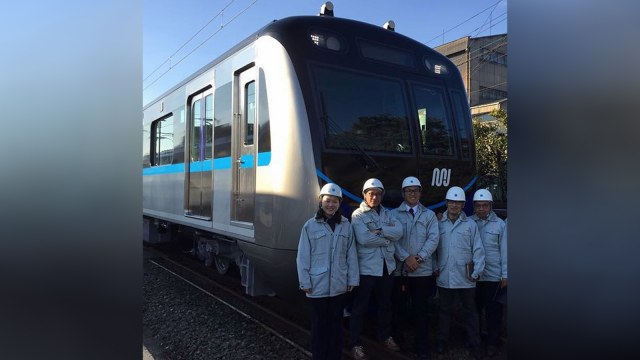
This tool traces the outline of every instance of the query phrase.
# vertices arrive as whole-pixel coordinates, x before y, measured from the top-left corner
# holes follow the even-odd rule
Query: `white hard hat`
[[[488,201],[493,202],[492,196],[491,194],[488,190],[484,189],[480,189],[475,192],[475,193],[473,197],[473,201]]]
[[[402,189],[403,189],[410,186],[417,186],[421,188],[422,187],[420,181],[416,177],[410,176],[404,179],[402,183]]]
[[[447,191],[446,196],[446,200],[461,201],[465,201],[465,194],[463,189],[457,186],[453,186]]]
[[[366,180],[363,186],[362,194],[366,194],[364,193],[369,189],[374,188],[378,188],[382,191],[384,192],[384,187],[381,181],[376,178],[371,178],[367,180]]]
[[[320,198],[324,195],[328,195],[335,196],[342,200],[342,193],[341,189],[337,184],[333,183],[326,183],[321,189],[320,194]]]

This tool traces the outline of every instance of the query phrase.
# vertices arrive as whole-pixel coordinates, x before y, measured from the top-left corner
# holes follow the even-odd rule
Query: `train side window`
[[[151,130],[154,124],[149,124],[148,128],[143,126],[143,150],[142,154],[143,158],[143,168],[147,168],[150,167],[153,160],[151,156],[152,147]]]
[[[458,130],[458,134],[460,141],[462,159],[470,159],[470,141],[471,133],[469,125],[470,122],[469,117],[469,110],[466,99],[466,96],[463,97],[462,93],[457,91],[452,91],[452,95],[454,107],[455,122]]]
[[[215,89],[214,101],[215,105],[214,112],[214,158],[231,157],[231,133],[232,111],[232,86],[231,81]]]
[[[152,146],[151,153],[151,166],[155,166],[171,164],[173,159],[174,141],[174,130],[173,117],[171,114],[170,116],[154,121],[151,127]]]
[[[446,110],[443,91],[438,88],[419,85],[414,85],[413,89],[415,101],[417,107],[416,112],[420,123],[421,141],[422,153],[428,155],[449,156],[453,156],[453,137],[452,126]]]
[[[259,88],[260,92],[259,99],[259,105],[258,120],[259,124],[258,135],[258,152],[271,152],[270,125],[267,90],[265,84],[264,70],[260,69],[260,75]]]

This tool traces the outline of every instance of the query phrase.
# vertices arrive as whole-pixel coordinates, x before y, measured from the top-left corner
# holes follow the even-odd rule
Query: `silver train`
[[[317,211],[319,188],[329,180],[340,185],[345,196],[341,211],[348,217],[361,201],[361,186],[367,178],[378,177],[387,189],[383,205],[393,207],[402,201],[400,186],[403,178],[410,175],[418,176],[424,187],[422,202],[433,209],[441,209],[447,187],[459,185],[472,194],[476,178],[475,152],[469,107],[460,74],[448,59],[423,44],[395,32],[389,23],[382,27],[325,15],[290,17],[270,23],[144,107],[143,124],[143,213],[144,241],[151,243],[187,239],[194,254],[223,274],[233,262],[239,266],[243,285],[249,295],[279,294],[288,297],[297,291],[295,260],[301,225]]]

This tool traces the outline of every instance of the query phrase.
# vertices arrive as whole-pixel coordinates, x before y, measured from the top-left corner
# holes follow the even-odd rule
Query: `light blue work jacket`
[[[301,289],[311,289],[311,293],[305,295],[312,298],[337,296],[346,292],[348,286],[359,286],[359,273],[356,249],[352,228],[347,218],[343,216],[340,223],[336,223],[334,232],[324,219],[311,218],[304,225],[301,232],[296,260],[299,283]]]
[[[476,222],[470,219],[462,212],[453,224],[448,218],[448,211],[445,211],[439,223],[440,239],[437,252],[437,266],[440,273],[437,279],[437,285],[441,287],[453,289],[458,288],[475,288],[475,283],[467,278],[467,264],[473,263],[473,271],[470,275],[477,280],[485,267],[485,255],[481,237]]]
[[[363,201],[358,208],[352,213],[352,224],[357,245],[357,249],[360,275],[383,276],[383,264],[386,263],[387,269],[390,275],[396,267],[394,256],[395,249],[394,244],[402,235],[402,224],[392,215],[391,211],[380,205],[380,215]],[[381,234],[376,234],[371,231],[382,228]]]
[[[476,222],[481,236],[485,252],[485,268],[480,277],[480,281],[499,281],[503,278],[507,278],[507,234],[505,222],[501,219],[491,210],[486,220],[482,220],[476,215],[469,217]]]
[[[407,276],[430,276],[433,274],[434,266],[432,258],[436,251],[439,241],[439,232],[438,221],[434,212],[420,204],[416,205],[417,210],[417,214],[412,216],[408,210],[405,201],[398,208],[391,210],[394,215],[402,225],[403,229],[403,236],[395,244],[396,249],[395,254],[398,264],[394,275],[399,276],[401,272],[400,264],[411,255],[416,255],[420,257],[424,260],[415,271],[411,272],[404,271]]]

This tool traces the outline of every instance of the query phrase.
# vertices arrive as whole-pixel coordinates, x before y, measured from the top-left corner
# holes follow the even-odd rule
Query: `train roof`
[[[145,109],[213,67],[256,40],[262,36],[268,35],[280,40],[292,37],[307,29],[315,27],[321,28],[325,26],[330,26],[333,31],[339,32],[344,28],[344,33],[348,32],[356,36],[360,36],[366,38],[370,37],[373,31],[377,31],[376,35],[376,39],[381,41],[390,40],[396,45],[401,46],[403,45],[410,48],[420,47],[426,50],[431,58],[436,59],[442,62],[450,63],[450,60],[445,56],[424,44],[397,32],[385,29],[383,27],[351,19],[327,16],[293,16],[278,20],[274,20],[250,35],[243,40],[208,63],[179,83],[172,87],[161,95],[146,104],[142,109]]]

